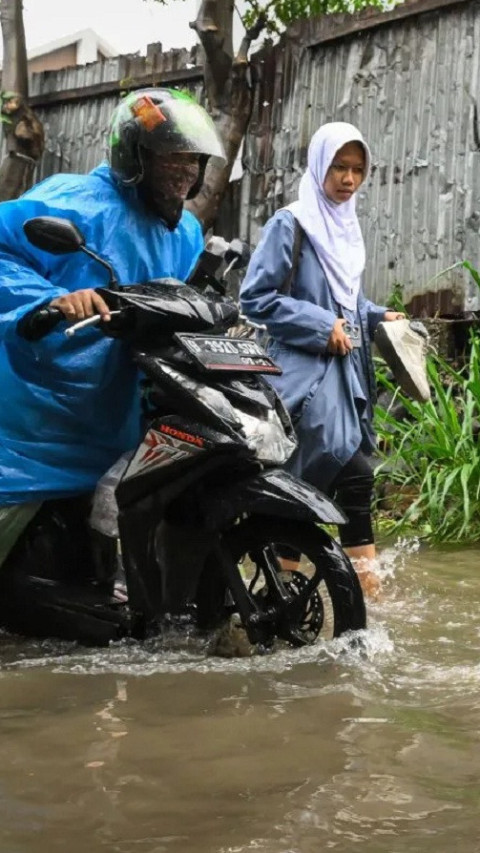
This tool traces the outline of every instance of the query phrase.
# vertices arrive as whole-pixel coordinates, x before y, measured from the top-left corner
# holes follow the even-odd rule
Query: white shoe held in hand
[[[394,378],[403,392],[418,402],[427,402],[431,396],[426,367],[426,356],[429,339],[429,335],[424,325],[418,320],[401,319],[390,322],[379,322],[375,333],[374,340],[380,354],[390,368]]]

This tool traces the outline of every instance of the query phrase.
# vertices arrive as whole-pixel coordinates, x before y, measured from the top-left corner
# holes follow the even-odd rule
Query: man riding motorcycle
[[[93,288],[108,284],[105,270],[83,253],[52,255],[33,247],[24,236],[23,223],[30,218],[47,214],[72,220],[85,236],[87,246],[109,261],[120,285],[169,276],[185,281],[203,248],[201,225],[191,213],[183,209],[184,201],[199,192],[209,156],[224,158],[222,146],[209,115],[187,94],[173,90],[151,88],[131,93],[124,98],[113,114],[108,142],[108,160],[86,175],[58,174],[36,186],[19,199],[0,204],[0,367],[4,404],[0,412],[0,564],[43,501],[91,492],[101,476],[123,452],[137,444],[140,428],[140,403],[137,372],[121,342],[87,328],[79,336],[65,337],[63,324],[42,340],[30,342],[17,335],[17,324],[41,304],[58,308],[70,324],[98,313],[108,322],[110,315],[106,304]]]

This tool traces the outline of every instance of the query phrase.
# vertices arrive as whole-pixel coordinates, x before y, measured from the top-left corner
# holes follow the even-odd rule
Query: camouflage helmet
[[[143,178],[142,146],[159,154],[192,153],[199,154],[204,162],[211,156],[225,160],[224,150],[212,120],[208,114],[190,94],[175,89],[148,88],[132,92],[123,99],[112,115],[108,143],[108,159],[112,172],[123,185],[134,185],[139,183]]]

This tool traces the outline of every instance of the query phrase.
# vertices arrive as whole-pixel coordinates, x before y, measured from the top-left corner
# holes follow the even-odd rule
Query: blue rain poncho
[[[240,293],[242,310],[254,322],[266,325],[270,336],[267,348],[270,355],[283,369],[282,376],[268,377],[282,398],[292,417],[299,441],[298,447],[286,466],[289,471],[327,492],[331,482],[359,448],[369,455],[375,449],[375,437],[372,426],[373,406],[376,396],[375,381],[370,345],[375,329],[387,309],[368,301],[360,289],[355,310],[343,309],[342,316],[361,327],[362,346],[346,356],[333,356],[327,350],[328,340],[340,311],[333,297],[324,272],[310,241],[303,237],[297,272],[289,295],[278,292],[292,266],[294,235],[294,216],[289,210],[282,209],[271,218],[264,228],[260,242],[251,259]]]
[[[100,477],[123,452],[135,446],[140,436],[140,405],[137,373],[125,344],[89,327],[68,338],[64,335],[65,323],[41,341],[30,343],[21,339],[15,331],[19,319],[33,308],[70,291],[107,285],[107,271],[83,253],[55,256],[32,247],[21,228],[26,219],[46,214],[71,219],[84,234],[87,246],[107,260],[113,267],[121,285],[169,276],[185,281],[204,247],[200,223],[186,210],[173,233],[141,207],[134,188],[124,189],[116,184],[106,163],[86,175],[57,174],[38,185],[17,200],[0,204],[0,372],[3,402],[0,411],[0,506],[72,495],[93,489]]]

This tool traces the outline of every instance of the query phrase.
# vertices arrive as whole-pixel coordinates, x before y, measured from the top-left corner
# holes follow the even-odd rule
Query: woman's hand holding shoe
[[[386,311],[384,315],[383,320],[388,322],[403,319],[405,319],[405,314],[401,312],[390,311]]]

